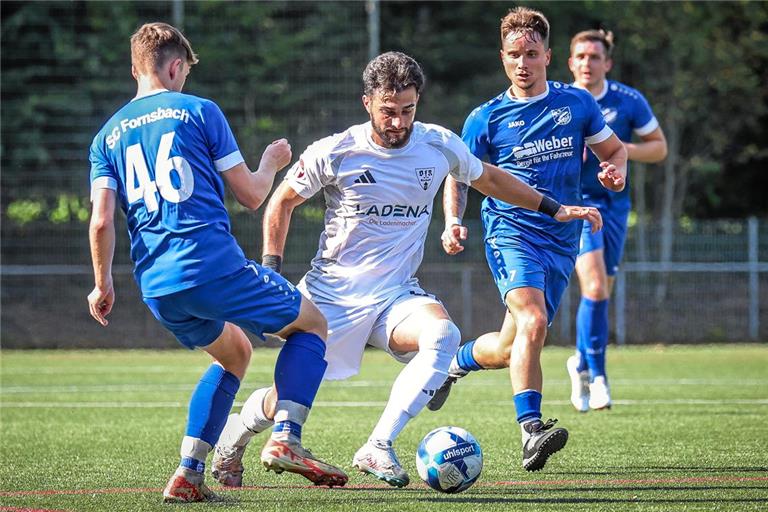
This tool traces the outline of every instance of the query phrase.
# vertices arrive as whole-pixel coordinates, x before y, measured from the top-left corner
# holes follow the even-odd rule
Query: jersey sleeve
[[[598,104],[590,93],[586,92],[581,95],[586,111],[585,119],[586,118],[584,134],[586,144],[591,145],[597,144],[606,140],[614,133],[606,122]]]
[[[202,118],[206,138],[211,158],[213,161],[216,171],[223,172],[233,168],[244,161],[230,126],[217,104],[211,101],[207,101],[203,103]]]
[[[631,122],[635,133],[640,136],[647,135],[655,130],[659,125],[658,121],[654,115],[649,103],[643,95],[636,91],[635,90],[636,96],[633,101],[632,118]]]
[[[323,150],[323,146],[320,142],[316,142],[308,147],[302,154],[300,158],[291,168],[286,175],[285,179],[294,191],[304,198],[308,198],[312,196],[325,186],[333,182],[334,178],[333,172],[329,163],[330,159],[327,151]]]
[[[489,145],[488,124],[481,107],[477,107],[466,119],[462,132],[461,138],[474,156],[481,159],[485,157],[489,154]]]
[[[108,159],[104,151],[103,142],[103,134],[99,133],[94,139],[90,147],[89,158],[91,166],[90,171],[91,195],[92,199],[95,191],[101,189],[105,189],[117,190],[119,178],[112,163]]]
[[[483,174],[483,168],[481,160],[471,152],[469,147],[454,133],[446,130],[443,143],[444,149],[444,153],[449,162],[450,170],[450,175],[458,181],[469,185]]]

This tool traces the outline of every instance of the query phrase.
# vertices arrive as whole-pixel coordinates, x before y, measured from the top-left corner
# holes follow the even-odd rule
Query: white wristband
[[[447,216],[445,219],[445,224],[446,228],[450,227],[455,224],[458,225],[462,225],[462,219],[461,217],[453,216]]]

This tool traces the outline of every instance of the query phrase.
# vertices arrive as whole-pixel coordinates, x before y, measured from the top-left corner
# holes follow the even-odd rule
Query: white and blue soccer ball
[[[459,427],[447,426],[434,429],[426,435],[419,445],[416,458],[417,470],[420,477],[428,486],[440,492],[449,493],[457,493],[466,490],[478,480],[482,470],[483,460],[481,447],[474,437],[467,431]]]

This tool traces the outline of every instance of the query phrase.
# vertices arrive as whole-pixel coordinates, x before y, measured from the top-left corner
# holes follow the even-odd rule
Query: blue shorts
[[[586,206],[594,206],[598,208],[602,216],[603,222],[603,229],[592,235],[590,223],[584,222],[581,234],[579,255],[602,249],[607,275],[612,277],[617,273],[622,256],[627,233],[627,221],[630,210],[624,209],[617,211],[598,204],[592,205],[587,204]]]
[[[519,238],[496,238],[488,238],[485,243],[486,258],[503,303],[507,293],[511,290],[524,287],[532,287],[544,291],[548,318],[548,322],[551,323],[558,308],[562,295],[566,289],[575,264],[576,257],[543,250]]]
[[[280,275],[249,260],[242,269],[228,276],[165,296],[142,299],[156,317],[186,348],[204,347],[216,340],[222,333],[225,322],[233,323],[264,339],[264,333],[275,333],[298,318],[302,295],[293,285]]]

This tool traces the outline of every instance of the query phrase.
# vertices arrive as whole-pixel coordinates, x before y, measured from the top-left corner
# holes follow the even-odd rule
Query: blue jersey
[[[582,152],[585,143],[594,144],[605,140],[613,134],[606,124],[596,102],[588,92],[557,82],[548,82],[546,92],[536,97],[521,99],[511,97],[508,90],[474,110],[466,120],[462,137],[473,153],[504,169],[544,194],[564,204],[581,204],[581,170],[583,159]],[[482,213],[487,238],[500,237],[516,238],[523,237],[534,246],[568,255],[577,254],[581,222],[561,223],[544,214],[521,208],[487,196],[483,202]]]
[[[634,89],[618,82],[606,80],[605,90],[596,98],[606,122],[621,141],[630,141],[633,131],[641,136],[646,135],[654,131],[659,125],[648,103],[641,93]],[[585,202],[592,205],[600,205],[607,208],[614,207],[620,210],[629,211],[630,205],[629,179],[626,187],[620,192],[609,191],[602,186],[597,178],[597,173],[600,172],[599,161],[593,153],[587,150],[587,159],[582,170],[582,191]]]
[[[231,233],[228,214],[224,204],[225,185],[221,173],[244,161],[230,128],[217,104],[212,101],[176,92],[161,91],[131,101],[110,118],[95,137],[90,149],[91,189],[109,188],[116,191],[118,203],[126,215],[135,277],[144,297],[157,297],[187,289],[232,273],[244,267],[246,259]]]

